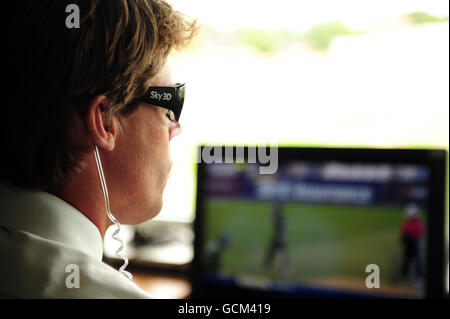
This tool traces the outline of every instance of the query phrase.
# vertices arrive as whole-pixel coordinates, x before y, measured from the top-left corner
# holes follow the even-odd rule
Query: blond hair
[[[192,39],[197,29],[195,21],[174,10],[168,3],[162,0],[39,0],[21,0],[9,26],[8,43],[10,43],[7,72],[3,77],[2,103],[0,107],[8,120],[0,130],[0,146],[4,154],[0,161],[0,178],[21,187],[28,188],[59,189],[69,182],[72,175],[81,164],[82,152],[71,145],[67,128],[75,112],[85,112],[89,100],[100,94],[106,95],[110,104],[106,118],[116,114],[125,116],[133,111],[136,105],[129,104],[137,97],[145,93],[146,83],[158,73],[172,48],[181,49]],[[65,25],[66,14],[65,9],[68,4],[76,4],[80,9],[80,28],[68,29]]]

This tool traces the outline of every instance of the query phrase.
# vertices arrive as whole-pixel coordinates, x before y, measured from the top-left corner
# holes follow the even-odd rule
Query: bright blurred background
[[[191,222],[194,218],[195,200],[195,166],[196,146],[202,143],[225,144],[247,144],[274,143],[288,145],[374,147],[428,147],[449,149],[449,2],[441,0],[364,0],[326,0],[306,1],[284,0],[274,1],[240,0],[170,0],[176,9],[198,20],[202,27],[200,34],[187,50],[172,53],[171,60],[175,80],[187,83],[187,94],[181,121],[183,133],[172,141],[173,170],[165,192],[164,208],[156,220]]]

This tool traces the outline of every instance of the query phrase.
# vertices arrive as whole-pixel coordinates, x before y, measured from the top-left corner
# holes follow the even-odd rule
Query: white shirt
[[[103,244],[99,230],[85,215],[63,200],[49,193],[42,191],[30,192],[17,189],[0,183],[0,297],[7,298],[151,298],[148,294],[112,267],[102,262]],[[77,267],[79,271],[79,288],[76,288],[77,278]]]

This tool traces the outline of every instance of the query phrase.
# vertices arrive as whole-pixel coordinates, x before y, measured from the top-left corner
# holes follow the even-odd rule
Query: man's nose
[[[175,137],[179,135],[181,132],[182,131],[181,126],[179,122],[174,122],[169,129],[169,140],[171,140]]]

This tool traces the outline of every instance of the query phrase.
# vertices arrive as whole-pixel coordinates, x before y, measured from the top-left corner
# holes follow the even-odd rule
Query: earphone
[[[124,261],[123,265],[119,268],[119,272],[125,276],[132,281],[132,276],[130,272],[124,270],[128,265],[128,259],[126,256],[122,256],[121,252],[125,248],[122,239],[118,235],[121,229],[121,226],[117,219],[113,216],[110,210],[110,205],[107,186],[103,171],[99,153],[97,146],[95,144],[94,150],[94,154],[97,166],[101,184],[105,202],[106,213],[109,219],[115,224],[116,228],[111,237],[120,244],[119,248],[115,252],[115,256],[123,260]]]

